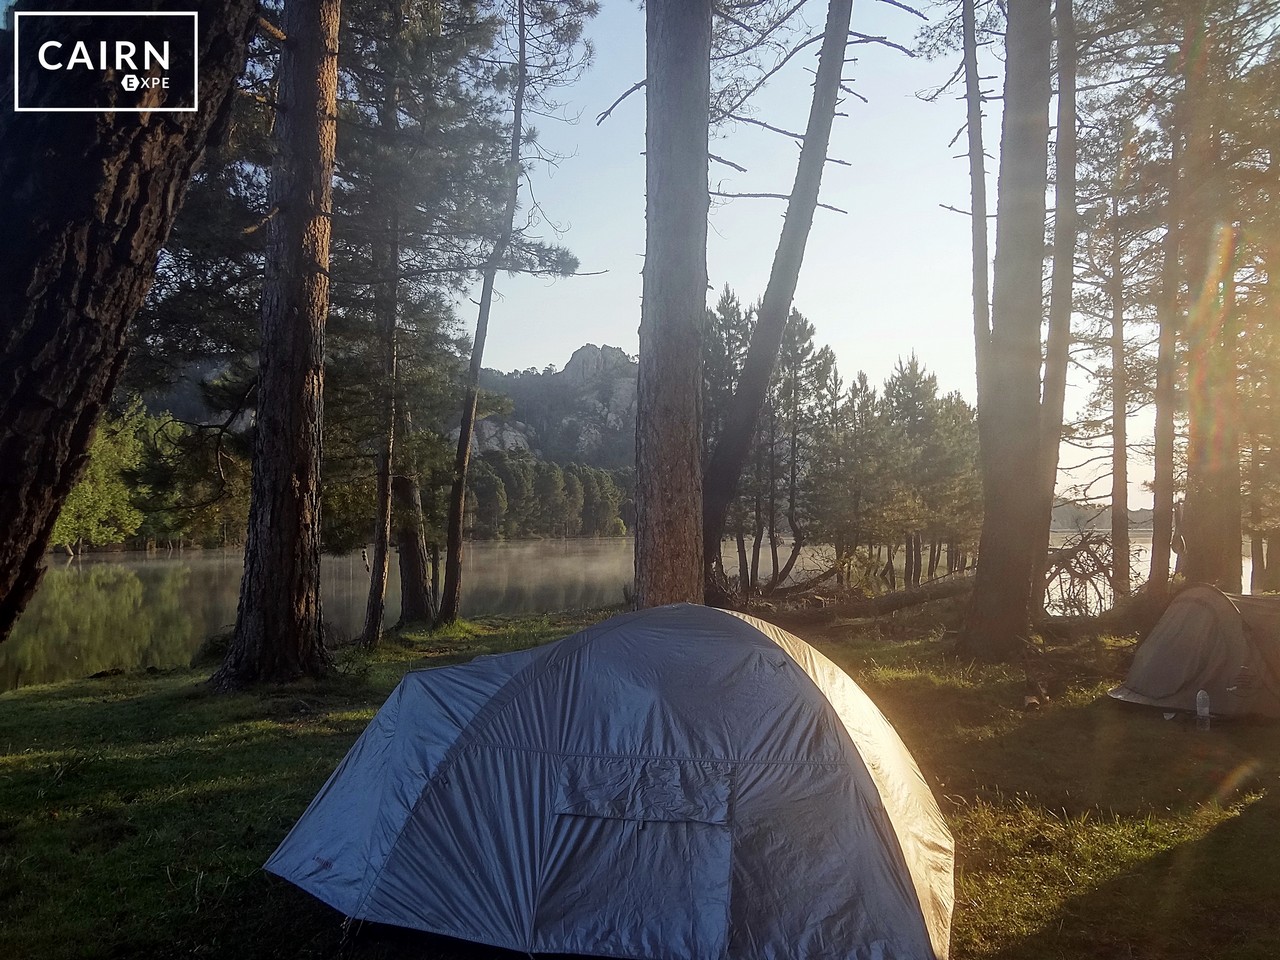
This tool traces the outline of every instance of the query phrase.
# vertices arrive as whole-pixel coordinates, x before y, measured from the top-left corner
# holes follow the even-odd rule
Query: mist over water
[[[204,638],[230,630],[236,617],[243,553],[237,549],[108,554],[65,562],[52,555],[42,585],[17,624],[13,636],[0,647],[0,690],[87,676],[109,669],[135,670],[186,666]],[[633,576],[633,540],[617,538],[467,544],[462,616],[534,613],[620,604]],[[359,553],[322,559],[322,601],[325,618],[338,638],[351,638],[362,629],[370,577]],[[397,557],[391,554],[385,623],[394,624],[400,615],[400,588]]]
[[[67,562],[51,555],[44,581],[7,642],[0,646],[0,690],[87,676],[104,670],[184,667],[206,637],[231,630],[235,619],[243,558],[239,549],[107,554]],[[602,607],[621,603],[632,579],[634,541],[628,538],[478,543],[467,544],[462,616],[533,613]],[[322,558],[322,600],[325,618],[338,638],[348,639],[362,630],[369,576],[359,553]],[[1135,585],[1145,578],[1150,562],[1150,534],[1135,530],[1132,547]],[[400,585],[395,553],[391,555],[385,623],[394,625],[400,614]],[[792,579],[803,579],[830,562],[827,549],[806,547]],[[727,573],[736,573],[736,552],[727,540],[723,552]],[[1244,590],[1248,592],[1251,561],[1246,544],[1243,550]],[[772,561],[766,544],[760,559],[762,577],[767,580]],[[1053,543],[1060,544],[1069,534],[1057,533]],[[780,547],[784,561],[790,542]]]

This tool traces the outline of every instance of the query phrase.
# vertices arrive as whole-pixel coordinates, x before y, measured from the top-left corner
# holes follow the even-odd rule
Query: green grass
[[[1089,957],[1183,960],[1280,957],[1280,929],[1273,917],[1280,895],[1280,728],[1250,723],[1221,724],[1205,735],[1181,718],[1171,721],[1105,700],[1106,673],[1117,668],[1119,645],[1098,641],[1046,652],[1035,668],[1052,695],[1040,709],[1023,712],[1023,670],[960,663],[945,657],[946,605],[940,611],[873,622],[843,622],[816,611],[781,620],[849,670],[893,721],[927,775],[957,838],[958,860],[953,957],[995,960]],[[91,957],[474,957],[506,954],[386,930],[344,932],[340,917],[299,890],[260,871],[266,859],[404,671],[540,643],[565,635],[592,618],[569,615],[470,622],[442,634],[400,634],[373,655],[343,654],[338,675],[324,682],[228,697],[210,695],[195,671],[25,688],[0,698],[0,957]]]

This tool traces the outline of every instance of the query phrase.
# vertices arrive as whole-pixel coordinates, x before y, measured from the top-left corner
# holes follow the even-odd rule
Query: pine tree
[[[324,327],[328,312],[333,167],[335,144],[339,0],[321,0],[313,6],[289,0],[281,21],[286,40],[280,59],[279,112],[276,122],[278,152],[272,168],[271,199],[275,212],[270,221],[262,311],[263,332],[259,372],[252,497],[245,565],[235,631],[225,661],[210,682],[219,690],[235,690],[254,683],[287,681],[324,673],[328,666],[320,602],[320,460],[323,401]]]
[[[701,446],[702,331],[706,309],[706,242],[708,205],[708,140],[712,4],[707,0],[650,0],[646,8],[647,73],[646,242],[640,333],[636,462],[636,603],[642,607],[703,599],[702,487]]]
[[[223,117],[242,64],[255,5],[244,0],[208,0],[198,5],[202,30],[198,39],[202,110],[176,113],[82,114],[2,112],[0,122],[0,220],[7,225],[0,239],[0,409],[0,460],[6,464],[0,483],[0,639],[6,637],[40,581],[42,560],[60,507],[83,471],[96,425],[121,374],[126,327],[142,303],[152,279],[156,255],[172,225],[205,146]],[[42,87],[56,98],[59,84],[76,82],[67,72]],[[12,86],[10,59],[0,69],[4,87]]]

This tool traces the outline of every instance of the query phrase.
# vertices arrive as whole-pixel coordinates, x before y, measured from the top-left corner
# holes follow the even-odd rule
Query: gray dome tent
[[[831,661],[797,638],[760,620],[703,607],[680,605],[625,614],[540,648],[407,674],[265,866],[351,917],[424,930],[522,951],[672,960],[676,958],[946,960],[953,898],[953,843],[931,793],[897,734],[863,692]]]
[[[1228,595],[1209,585],[1192,585],[1174,596],[1158,623],[1139,646],[1124,684],[1109,692],[1114,699],[1172,710],[1195,711],[1197,691],[1204,689],[1209,694],[1212,714],[1223,716],[1246,715],[1280,717],[1280,597]]]

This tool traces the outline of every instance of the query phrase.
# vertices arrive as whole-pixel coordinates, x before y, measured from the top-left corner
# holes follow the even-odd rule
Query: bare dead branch
[[[775,133],[783,135],[802,142],[804,138],[803,134],[781,128],[758,119],[734,113],[727,115],[726,119],[754,125]]]
[[[713,8],[714,13],[722,19],[749,33],[753,33],[757,32],[755,28],[729,14],[721,5],[717,4]]]
[[[894,7],[898,8],[919,18],[927,22],[928,18],[924,13],[917,9],[897,0],[881,0],[879,1]]]
[[[894,49],[912,58],[916,57],[915,52],[904,46],[888,39],[884,36],[868,35],[853,31],[849,31],[849,37],[857,44],[877,44]]]
[[[643,79],[634,84],[622,94],[604,111],[597,116],[596,121],[597,127],[610,116],[613,111],[629,96],[646,86],[648,79]]]
[[[939,207],[968,217],[972,217],[972,212],[970,211],[946,204],[939,203]],[[997,214],[986,214],[987,219],[994,219]]]
[[[748,172],[746,167],[740,165],[715,154],[708,153],[708,158],[725,166],[727,166],[739,172],[745,173]]]
[[[804,49],[823,40],[823,35],[819,33],[812,36],[798,44],[767,71],[763,73],[749,89],[744,93],[721,116],[719,120],[735,113],[793,58]]]
[[[747,192],[741,193],[735,192],[709,191],[712,196],[734,199],[742,198],[751,199],[776,199],[788,201],[792,198],[787,194],[756,192]],[[829,204],[819,202],[816,206],[838,213],[847,215],[848,211]]]
[[[865,104],[869,103],[868,98],[858,93],[848,86],[845,82],[840,83],[840,90],[848,95],[852,96],[863,102]]]

